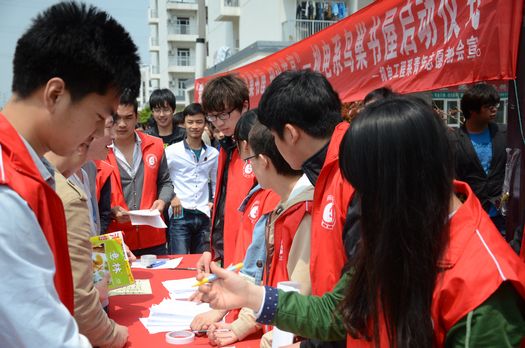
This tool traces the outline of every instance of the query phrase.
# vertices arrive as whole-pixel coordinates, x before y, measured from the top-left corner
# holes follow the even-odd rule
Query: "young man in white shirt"
[[[168,236],[168,254],[202,253],[205,249],[205,236],[209,234],[210,224],[210,210],[213,200],[212,193],[215,192],[218,161],[218,152],[215,148],[205,145],[202,140],[202,135],[206,126],[205,117],[200,104],[194,103],[187,106],[183,111],[186,136],[184,140],[169,146],[165,149],[170,176],[174,186],[175,197],[171,200],[171,206],[173,210],[173,215],[170,220]],[[211,192],[209,183],[211,179]]]

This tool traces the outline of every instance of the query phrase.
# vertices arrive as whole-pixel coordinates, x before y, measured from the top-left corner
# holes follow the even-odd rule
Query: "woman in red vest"
[[[341,143],[340,162],[344,177],[352,183],[360,197],[362,233],[355,256],[347,262],[350,269],[332,292],[322,297],[306,297],[298,294],[284,293],[270,287],[263,288],[242,282],[240,278],[213,265],[212,269],[222,280],[199,289],[214,308],[246,306],[258,311],[258,322],[275,324],[280,328],[303,336],[324,339],[340,339],[342,325],[347,330],[347,347],[442,347],[487,346],[508,347],[519,346],[525,335],[524,304],[525,290],[525,265],[501,237],[467,184],[454,181],[453,163],[446,128],[430,107],[421,101],[405,97],[400,97],[371,104],[355,120]]]

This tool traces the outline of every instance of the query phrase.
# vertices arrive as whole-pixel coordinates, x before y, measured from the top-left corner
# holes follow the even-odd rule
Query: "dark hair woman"
[[[212,306],[221,308],[245,306],[260,312],[258,322],[275,324],[281,329],[306,337],[330,340],[340,339],[344,332],[340,327],[347,329],[347,347],[410,347],[519,346],[525,335],[524,304],[525,288],[525,266],[498,232],[468,185],[454,181],[453,164],[445,126],[435,115],[431,107],[418,100],[405,97],[394,97],[368,105],[355,120],[345,135],[340,147],[340,166],[344,177],[351,182],[360,198],[361,210],[361,236],[356,255],[349,260],[350,271],[345,273],[333,291],[321,297],[309,297],[282,292],[269,287],[263,288],[243,283],[236,276],[213,265],[210,269],[222,279],[199,289]]]

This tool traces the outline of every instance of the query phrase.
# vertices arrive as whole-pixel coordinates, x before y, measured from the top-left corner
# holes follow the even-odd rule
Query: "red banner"
[[[327,77],[344,102],[359,100],[376,87],[388,86],[400,93],[426,91],[461,84],[487,80],[506,80],[515,79],[520,28],[522,20],[523,0],[385,0],[376,2],[320,32],[260,60],[229,72],[236,73],[245,80],[249,88],[251,108],[257,105],[265,89],[276,76],[286,70],[309,68],[322,73]],[[195,80],[195,100],[200,102],[204,83],[216,75]]]

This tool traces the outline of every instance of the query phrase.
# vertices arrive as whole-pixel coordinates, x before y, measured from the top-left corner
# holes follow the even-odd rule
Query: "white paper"
[[[293,343],[294,334],[289,332],[283,331],[274,326],[273,333],[272,344],[272,348],[276,348],[289,345]],[[300,283],[289,281],[284,282],[278,282],[277,288],[282,290],[286,292],[292,291],[299,292],[300,287]]]
[[[170,259],[157,259],[156,262],[163,261],[167,261],[163,264],[152,268],[149,268],[143,265],[140,260],[136,260],[131,264],[131,268],[146,269],[156,270],[159,269],[169,269],[178,267],[181,262],[183,258],[179,257],[180,258]]]
[[[150,313],[148,318],[140,318],[140,320],[150,334],[161,332],[165,332],[183,330],[189,330],[191,322],[196,315],[209,311],[210,309],[209,305],[204,303],[200,304],[195,302],[187,301],[180,301],[168,299],[164,299],[159,305],[153,305],[150,309]]]
[[[165,288],[169,291],[171,299],[178,300],[186,300],[198,289],[192,286],[198,281],[193,277],[190,278],[180,279],[174,280],[170,280],[162,282]]]
[[[143,210],[133,210],[128,212],[132,225],[147,225],[158,228],[166,228],[167,226],[162,219],[158,210],[154,209],[154,210],[145,209]]]

